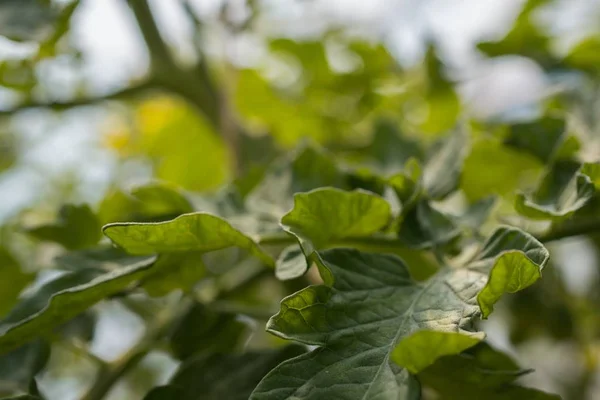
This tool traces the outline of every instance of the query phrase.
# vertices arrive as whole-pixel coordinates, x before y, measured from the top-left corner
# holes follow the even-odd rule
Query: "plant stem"
[[[546,243],[566,238],[595,233],[600,233],[600,219],[590,219],[586,221],[577,221],[577,223],[571,223],[562,227],[552,229],[548,232],[537,237],[539,241]]]

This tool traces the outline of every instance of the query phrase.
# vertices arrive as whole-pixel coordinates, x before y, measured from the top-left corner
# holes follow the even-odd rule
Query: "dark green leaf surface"
[[[395,173],[402,170],[406,162],[412,158],[421,159],[423,155],[422,151],[417,142],[401,135],[394,124],[389,121],[382,120],[377,122],[373,140],[369,148],[369,152],[372,159],[371,164],[374,164],[379,172],[386,174]]]
[[[36,385],[33,381],[36,374],[42,370],[46,364],[50,355],[50,346],[46,343],[42,341],[36,341],[20,347],[5,354],[0,357],[0,397],[24,394],[30,392],[30,387]]]
[[[392,353],[399,341],[420,330],[431,330],[472,334],[470,322],[479,312],[476,300],[477,291],[485,284],[486,274],[466,269],[444,269],[424,283],[417,283],[410,278],[406,265],[396,256],[365,253],[349,249],[332,249],[320,253],[323,263],[319,268],[326,285],[309,287],[284,299],[279,313],[270,319],[267,327],[269,331],[279,336],[320,347],[310,353],[283,363],[271,372],[256,389],[251,398],[272,400],[293,398],[302,399],[343,398],[348,399],[419,399],[420,395],[419,383],[404,370],[390,360]],[[439,348],[436,354],[444,354]]]
[[[557,158],[571,158],[578,149],[578,142],[572,143],[568,141],[568,136],[564,119],[550,117],[546,117],[538,121],[528,123],[516,124],[510,126],[509,133],[504,142],[507,145],[527,152],[537,157],[543,162],[548,163]]]
[[[421,383],[435,390],[440,400],[478,400],[482,399],[503,400],[560,400],[559,396],[549,394],[533,389],[523,387],[513,383],[517,378],[531,371],[522,370],[512,359],[489,346],[485,343],[481,343],[459,355],[442,357],[429,367],[419,373],[418,378]]]
[[[68,249],[74,250],[96,245],[102,236],[100,223],[93,211],[86,205],[64,205],[59,211],[58,220],[53,224],[43,225],[26,230],[30,235],[41,240],[56,242]]]
[[[182,399],[183,394],[183,390],[177,386],[169,385],[159,386],[154,388],[145,396],[143,400],[169,400]]]
[[[34,276],[34,275],[23,271],[20,264],[8,251],[8,250],[0,246],[0,275],[3,279],[0,279],[0,318],[4,316],[14,305],[17,301],[19,295],[24,288],[30,283]]]
[[[268,265],[273,265],[273,259],[259,247],[252,239],[233,227],[230,223],[216,216],[205,213],[193,213],[180,216],[170,221],[155,223],[120,223],[108,224],[103,228],[104,234],[110,238],[113,242],[129,253],[137,255],[159,253],[192,252],[208,252],[234,246],[246,249]]]
[[[52,26],[58,14],[57,10],[52,7],[48,2],[37,0],[3,0],[0,4],[0,35],[5,36],[12,40],[21,41],[28,41],[32,40],[41,41],[47,38],[52,32]]]
[[[520,214],[532,219],[544,219],[557,220],[567,218],[580,209],[595,195],[595,186],[589,177],[579,172],[580,167],[578,163],[564,161],[554,164],[546,173],[536,190],[529,195],[519,193],[516,198],[515,207]]]
[[[84,311],[101,300],[122,291],[129,285],[144,276],[155,261],[155,257],[148,257],[146,260],[115,271],[104,274],[97,270],[87,269],[66,274],[40,287],[36,292],[22,300],[0,323],[0,355],[46,333],[53,328],[62,324]]]
[[[456,238],[461,232],[452,217],[432,207],[428,201],[422,200],[404,218],[401,225],[399,233],[399,238],[406,246],[416,248],[423,249],[442,246]]]
[[[289,346],[279,349],[252,351],[241,354],[218,354],[196,357],[182,364],[169,384],[181,389],[178,400],[247,400],[254,388],[265,375],[273,368],[285,360],[302,354],[305,350],[300,346]]]
[[[177,358],[184,360],[196,354],[205,353],[226,353],[238,351],[250,332],[250,327],[234,314],[212,311],[208,307],[198,303],[187,313],[170,336],[170,343],[172,351]]]

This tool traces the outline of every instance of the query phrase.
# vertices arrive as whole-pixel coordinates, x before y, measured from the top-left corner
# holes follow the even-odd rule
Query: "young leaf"
[[[199,398],[207,400],[247,400],[255,386],[275,366],[288,359],[304,353],[303,347],[291,345],[280,349],[272,350],[253,351],[241,354],[223,354],[203,355],[193,358],[182,364],[169,384],[180,389],[178,400],[195,400]]]
[[[24,288],[30,283],[34,276],[33,274],[24,272],[22,269],[20,264],[4,247],[0,246],[0,274],[2,278],[0,281],[0,318],[6,314],[14,305],[17,301],[19,295]]]
[[[101,227],[97,217],[87,205],[66,205],[60,208],[57,222],[53,224],[44,225],[28,229],[27,231],[30,235],[39,239],[58,243],[70,250],[75,250],[95,245],[101,239]]]
[[[477,400],[481,399],[502,400],[560,400],[559,396],[549,394],[533,389],[523,387],[513,383],[517,378],[531,371],[523,370],[510,358],[482,342],[463,353],[458,355],[446,356],[439,359],[432,365],[419,373],[418,378],[421,383],[428,387],[433,389],[445,400]]]
[[[267,326],[268,331],[278,336],[319,347],[311,352],[283,363],[269,373],[253,393],[252,400],[266,399],[270,400],[294,398],[314,399],[343,397],[347,400],[373,398],[377,395],[383,398],[419,398],[419,382],[390,360],[397,343],[417,331],[430,330],[470,334],[471,321],[479,312],[475,297],[485,282],[487,275],[466,269],[444,269],[424,283],[418,283],[412,280],[405,264],[397,256],[365,253],[350,249],[334,249],[318,253],[323,263],[318,266],[326,285],[308,287],[284,299],[279,313],[271,318]],[[435,351],[440,355],[447,351],[440,348]]]
[[[338,189],[324,188],[305,193],[299,193],[294,196],[294,208],[280,219],[284,229],[296,236],[300,243],[304,253],[308,258],[316,250],[343,238],[368,236],[382,229],[389,221],[391,217],[391,211],[389,203],[379,196],[362,191],[346,192]],[[296,277],[304,273],[307,268],[306,262],[304,265],[297,263],[293,265],[302,268],[292,271],[288,268],[286,275]],[[280,272],[283,265],[279,265]]]
[[[513,293],[528,287],[541,277],[541,271],[548,261],[549,254],[546,248],[532,236],[516,228],[503,227],[495,231],[487,241],[477,259],[468,267],[472,270],[489,271],[489,279],[477,297],[483,318],[487,318],[493,310],[493,306],[504,293]]]
[[[229,222],[214,215],[199,212],[190,214],[184,214],[172,220],[158,223],[115,223],[104,226],[103,231],[113,242],[129,253],[138,255],[158,253],[193,252],[207,252],[235,246],[245,249],[268,265],[274,265],[271,256],[264,252],[252,239],[233,227]]]
[[[585,205],[595,195],[595,188],[590,178],[579,171],[580,165],[576,163],[565,161],[552,165],[535,191],[530,195],[518,194],[515,203],[515,208],[520,214],[532,219],[543,219],[560,220],[570,216]]]
[[[94,269],[87,269],[65,274],[41,287],[36,292],[22,300],[0,323],[0,355],[36,338],[76,316],[101,300],[125,289],[128,285],[144,276],[155,261],[155,257],[147,257],[145,260],[108,273],[103,273]]]

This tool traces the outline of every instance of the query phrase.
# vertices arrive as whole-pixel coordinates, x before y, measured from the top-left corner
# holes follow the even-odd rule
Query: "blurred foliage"
[[[264,27],[270,11],[268,2],[242,1],[244,12],[237,16],[233,2],[224,1],[214,13],[199,12],[191,1],[174,4],[191,23],[194,56],[181,55],[155,20],[156,6],[143,0],[123,0],[150,54],[148,69],[120,89],[94,91],[71,28],[84,1],[6,0],[0,2],[0,35],[10,44],[28,51],[0,59],[1,118],[0,141],[0,179],[34,171],[49,188],[40,186],[37,200],[4,218],[0,227],[0,399],[53,399],[51,388],[67,373],[74,386],[69,398],[223,399],[345,398],[424,399],[547,399],[584,400],[597,398],[600,326],[598,288],[600,209],[600,35],[596,27],[561,49],[559,31],[540,16],[558,4],[552,0],[527,0],[503,35],[474,45],[473,72],[459,69],[441,38],[429,31],[423,37],[420,56],[411,63],[399,59],[392,42],[333,24],[314,36],[280,35]],[[471,76],[479,65],[492,65],[505,56],[520,56],[540,67],[547,85],[535,104],[516,104],[481,117],[467,100]],[[68,126],[70,118],[86,120],[99,132],[94,142],[114,164],[104,185],[78,192],[87,183],[74,171],[56,173],[29,148],[57,126]],[[545,341],[572,349],[556,373],[526,370],[482,337],[478,316],[488,317],[497,318],[523,365],[532,360],[526,350]],[[142,339],[114,360],[95,354],[103,335],[121,342],[121,331],[102,332],[102,302],[124,306],[144,326]],[[261,58],[250,63],[230,56],[229,41],[248,37],[262,42]],[[60,95],[61,84],[46,77],[47,67],[73,65],[77,76]],[[174,372],[163,378],[149,362],[154,350],[168,356]],[[583,290],[573,290],[574,264],[589,264]],[[85,362],[96,378],[75,376]],[[213,40],[225,44],[223,55],[214,49]]]

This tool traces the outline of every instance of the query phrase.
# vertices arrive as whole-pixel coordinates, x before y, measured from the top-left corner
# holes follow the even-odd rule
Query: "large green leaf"
[[[252,351],[240,354],[222,354],[200,355],[183,363],[170,381],[169,386],[155,389],[165,397],[158,397],[157,393],[151,394],[156,397],[147,396],[146,399],[210,400],[247,400],[253,389],[270,370],[285,360],[302,354],[305,350],[300,346],[293,345],[278,349]]]
[[[481,399],[502,400],[560,400],[559,396],[549,394],[533,389],[520,386],[514,383],[517,378],[531,371],[523,370],[510,358],[483,342],[459,355],[446,356],[439,359],[432,365],[419,373],[418,378],[421,383],[435,390],[437,397],[441,400],[477,400]]]
[[[101,227],[97,217],[87,205],[64,205],[59,211],[57,223],[44,225],[28,229],[27,232],[31,235],[41,240],[52,241],[60,244],[66,248],[71,250],[83,248],[95,245],[101,239]]]
[[[390,361],[392,356],[416,372],[446,354],[454,354],[476,343],[482,334],[473,331],[472,322],[481,310],[488,316],[494,303],[502,293],[526,287],[534,281],[527,274],[532,267],[539,271],[547,261],[548,253],[542,245],[524,232],[511,228],[501,228],[493,234],[475,262],[463,268],[445,267],[423,283],[412,281],[405,263],[393,255],[371,254],[349,249],[334,249],[321,252],[316,260],[325,285],[308,287],[284,299],[279,313],[271,318],[267,326],[268,331],[278,336],[319,347],[308,354],[283,363],[274,370],[263,380],[254,393],[252,399],[312,399],[342,396],[347,399],[362,399],[377,396],[382,399],[406,399],[419,398],[419,385],[407,370]],[[436,336],[435,345],[423,346],[423,352],[402,352],[407,345],[424,340],[422,334]],[[450,332],[473,336],[475,340],[446,336],[437,337],[437,333],[416,333],[422,331]]]
[[[21,395],[37,391],[34,379],[35,375],[40,372],[47,362],[50,355],[50,346],[46,343],[42,341],[37,341],[25,345],[0,356],[0,398],[4,398],[4,396]]]
[[[528,287],[541,277],[541,271],[547,263],[549,258],[549,252],[541,243],[532,236],[516,228],[503,227],[496,230],[486,242],[483,248],[477,257],[469,266],[470,270],[489,271],[489,279],[477,297],[482,313],[483,318],[487,318],[493,310],[493,306],[504,293],[513,293]]]
[[[568,161],[555,163],[551,166],[534,192],[528,195],[520,193],[516,196],[515,207],[520,214],[532,219],[555,220],[567,218],[580,209],[591,200],[595,193],[594,185],[589,177],[579,172],[580,164]]]
[[[0,317],[4,316],[14,305],[17,301],[19,295],[24,288],[30,283],[34,276],[33,274],[24,272],[21,267],[20,263],[4,248],[0,246],[0,275],[2,278],[0,281]]]
[[[155,223],[115,223],[104,226],[103,231],[113,242],[131,254],[175,253],[180,252],[208,252],[234,246],[245,249],[268,265],[273,265],[273,259],[266,253],[248,236],[236,229],[227,221],[211,214],[200,212],[182,215],[170,221]]]
[[[32,294],[21,301],[0,323],[0,354],[11,350],[44,334],[74,317],[101,300],[122,291],[132,283],[143,277],[155,261],[155,257],[147,257],[145,260],[111,272],[103,273],[96,269],[85,269],[63,275],[56,279],[45,284]]]
[[[253,393],[252,399],[315,399],[330,398],[361,399],[371,398],[390,399],[420,399],[419,384],[406,370],[391,362],[390,357],[399,341],[420,330],[433,330],[471,334],[471,320],[480,312],[475,299],[478,291],[485,283],[486,275],[466,269],[445,269],[424,283],[418,283],[412,280],[405,264],[397,256],[365,253],[350,249],[332,249],[320,253],[322,263],[319,268],[326,285],[309,287],[283,300],[280,312],[269,320],[267,329],[276,335],[319,347],[310,353],[285,362],[269,373]]]

